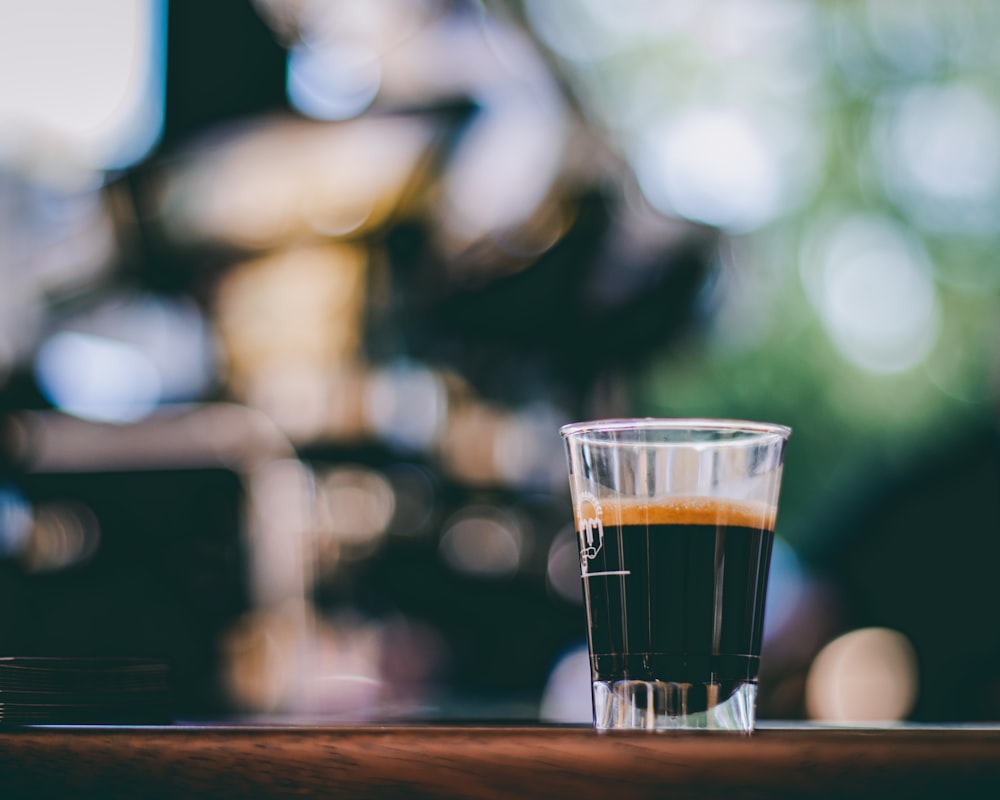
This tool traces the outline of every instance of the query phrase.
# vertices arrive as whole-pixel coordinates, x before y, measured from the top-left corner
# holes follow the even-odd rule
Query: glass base
[[[595,726],[598,730],[636,730],[667,731],[708,730],[752,733],[755,722],[757,682],[743,681],[721,683],[678,683],[659,681],[626,680],[610,682],[597,680],[593,682]]]

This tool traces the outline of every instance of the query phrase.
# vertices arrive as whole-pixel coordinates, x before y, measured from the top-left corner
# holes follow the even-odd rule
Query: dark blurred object
[[[858,499],[842,504],[818,526],[816,540],[824,545],[807,554],[815,569],[832,580],[838,591],[841,631],[876,626],[904,634],[915,651],[919,685],[911,719],[927,722],[1000,720],[1000,630],[992,616],[1000,604],[1000,583],[997,579],[1000,548],[1000,438],[994,428],[985,428],[920,454],[909,468],[885,479],[886,468],[870,468],[863,487],[851,487]]]
[[[147,659],[0,657],[0,727],[33,724],[164,724],[171,720],[169,697],[168,667],[165,662]]]
[[[566,230],[551,247],[536,255],[505,253],[506,268],[490,272],[471,266],[490,253],[485,247],[460,255],[455,262],[444,267],[419,233],[404,227],[389,235],[401,305],[388,326],[400,326],[411,356],[451,365],[487,397],[514,404],[530,401],[541,389],[569,399],[570,406],[584,402],[596,383],[608,374],[621,375],[634,370],[690,333],[704,313],[699,297],[712,279],[716,231],[670,220],[647,209],[631,207],[597,191],[566,199],[573,212]],[[489,275],[475,280],[449,280],[442,268],[458,275]]]
[[[0,639],[0,654],[14,656],[155,658],[171,665],[178,713],[199,717],[225,710],[228,704],[218,683],[219,637],[249,605],[247,552],[243,534],[246,523],[246,493],[236,460],[207,435],[192,436],[201,418],[195,412],[133,426],[112,426],[75,421],[57,414],[44,412],[5,419],[0,494]],[[224,418],[217,413],[210,418],[224,438]]]
[[[249,0],[221,0],[206,4],[179,0],[168,4],[167,42],[166,103],[163,144],[167,149],[216,124],[287,108],[285,85],[286,53]]]
[[[247,606],[245,574],[239,524],[242,489],[239,479],[230,471],[201,469],[124,472],[87,472],[21,475],[15,483],[35,511],[35,528],[19,559],[0,561],[0,641],[3,653],[60,656],[142,656],[166,659],[174,668],[179,711],[196,716],[225,708],[216,683],[218,637]]]

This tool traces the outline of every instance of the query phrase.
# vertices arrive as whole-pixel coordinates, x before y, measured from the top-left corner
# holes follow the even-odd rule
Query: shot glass
[[[754,728],[765,600],[785,448],[791,429],[780,425],[747,421],[700,419],[620,419],[577,423],[561,427],[567,455],[570,489],[579,541],[592,679],[594,722],[596,729],[717,730],[750,733]]]

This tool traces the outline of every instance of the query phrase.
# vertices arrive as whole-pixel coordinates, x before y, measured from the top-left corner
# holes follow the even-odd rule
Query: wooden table
[[[1000,725],[975,728],[821,729],[805,727],[768,727],[748,737],[728,734],[603,734],[577,727],[384,726],[177,726],[161,727],[30,728],[0,733],[0,798],[206,798],[511,798],[612,798],[702,798],[871,797],[1000,798]]]

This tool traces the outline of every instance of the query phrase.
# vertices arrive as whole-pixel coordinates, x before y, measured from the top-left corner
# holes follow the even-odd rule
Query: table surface
[[[749,736],[713,733],[678,734],[604,733],[573,726],[380,725],[355,726],[175,725],[159,727],[38,727],[0,732],[0,795],[3,799],[64,797],[139,798],[197,797],[238,798],[365,797],[394,798],[626,798],[941,797],[1000,797],[1000,726],[911,727],[872,729],[834,729],[805,726],[767,727]]]

